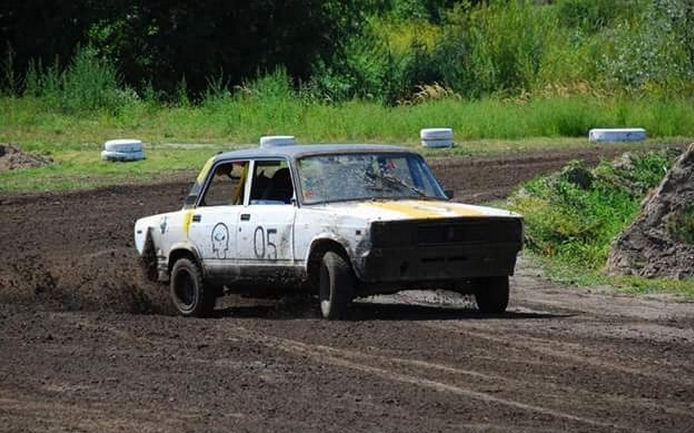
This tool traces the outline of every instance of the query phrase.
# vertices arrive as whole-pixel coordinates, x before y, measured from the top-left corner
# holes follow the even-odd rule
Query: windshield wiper
[[[390,175],[382,175],[372,172],[366,172],[367,177],[374,179],[378,179],[382,181],[386,186],[393,187],[398,187],[401,191],[403,187],[407,190],[416,194],[420,197],[426,197],[425,193],[419,189],[394,176]]]

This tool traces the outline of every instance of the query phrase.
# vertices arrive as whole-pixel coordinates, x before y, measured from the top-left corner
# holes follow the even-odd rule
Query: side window
[[[245,183],[248,176],[249,161],[236,161],[233,162],[221,164],[213,168],[210,179],[199,206],[241,205],[244,201]]]
[[[294,190],[290,172],[287,162],[283,160],[272,160],[270,161],[257,161],[253,175],[253,182],[251,190],[250,204],[289,204],[294,194]]]

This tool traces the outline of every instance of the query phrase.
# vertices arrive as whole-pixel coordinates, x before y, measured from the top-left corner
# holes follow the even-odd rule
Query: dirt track
[[[418,432],[441,431],[605,431],[694,431],[694,304],[674,302],[664,298],[633,298],[559,287],[540,278],[533,265],[522,259],[512,283],[512,301],[507,315],[487,318],[476,313],[467,299],[442,293],[409,293],[358,302],[351,321],[329,322],[318,319],[316,303],[301,298],[273,301],[227,300],[218,317],[206,321],[169,316],[166,295],[159,287],[145,284],[133,262],[132,223],[137,217],[180,207],[188,182],[175,182],[59,194],[0,196],[0,331],[0,431],[339,431]],[[539,173],[554,170],[570,159],[583,158],[593,162],[606,150],[593,148],[581,151],[491,159],[473,159],[433,162],[438,177],[465,202],[503,197],[520,182]]]

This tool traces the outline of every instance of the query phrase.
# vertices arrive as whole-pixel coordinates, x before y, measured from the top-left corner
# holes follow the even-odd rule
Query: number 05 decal
[[[266,229],[260,226],[257,226],[254,232],[254,250],[255,256],[259,259],[277,260],[277,248],[274,242],[277,233],[277,229],[270,228]]]

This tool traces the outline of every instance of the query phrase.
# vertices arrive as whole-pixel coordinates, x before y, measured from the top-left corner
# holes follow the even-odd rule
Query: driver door
[[[293,182],[290,170],[286,161],[277,159],[275,160],[261,160],[253,162],[251,178],[253,183],[251,188],[249,204],[240,211],[237,229],[238,261],[243,273],[255,274],[274,271],[291,266],[294,262],[294,232],[293,228],[296,211]]]

